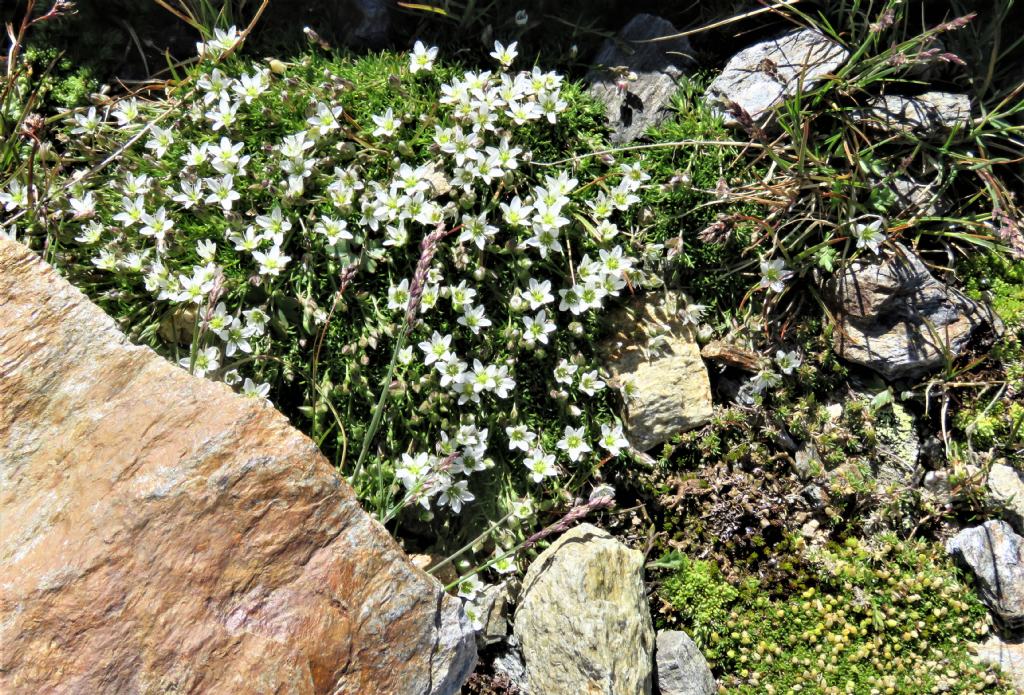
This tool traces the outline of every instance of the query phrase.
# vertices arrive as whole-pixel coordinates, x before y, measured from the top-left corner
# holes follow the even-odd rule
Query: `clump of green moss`
[[[1002,253],[993,253],[984,254],[972,254],[965,260],[963,269],[965,288],[968,294],[976,299],[987,299],[991,304],[992,308],[1008,325],[1013,326],[1024,324],[1024,264]]]
[[[963,584],[940,548],[921,540],[903,541],[885,534],[864,542],[853,539],[826,549],[805,551],[805,562],[795,569],[784,592],[749,578],[729,582],[711,562],[685,559],[657,590],[663,604],[661,623],[685,628],[702,649],[727,693],[921,693],[939,691],[952,693],[1005,692],[995,676],[971,660],[965,645],[985,631],[986,610],[971,590]]]

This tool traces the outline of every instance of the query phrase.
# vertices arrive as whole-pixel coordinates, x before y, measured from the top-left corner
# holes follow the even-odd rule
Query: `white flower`
[[[266,252],[256,250],[252,252],[253,257],[259,266],[259,273],[262,275],[269,275],[278,276],[292,257],[282,254],[280,246],[274,245]]]
[[[483,585],[476,575],[472,575],[461,580],[457,586],[458,590],[458,596],[465,599],[470,600],[474,599],[482,589]]]
[[[119,127],[123,127],[136,119],[140,113],[137,99],[134,97],[119,101],[117,108],[111,113],[118,122]]]
[[[468,365],[453,355],[450,359],[436,362],[435,366],[440,374],[440,386],[445,387],[452,386],[453,390],[457,390],[457,386],[465,382],[464,376]]]
[[[261,308],[256,307],[242,312],[246,320],[246,329],[253,335],[262,335],[265,329],[266,325],[270,318]]]
[[[216,131],[222,128],[227,129],[231,127],[237,119],[238,103],[233,103],[226,97],[222,97],[219,102],[218,106],[206,112],[206,116],[211,122],[211,129]]]
[[[761,276],[760,285],[763,288],[769,288],[772,292],[781,293],[784,289],[786,280],[793,276],[793,272],[787,269],[783,260],[779,259],[768,261],[760,261],[760,268]]]
[[[491,563],[490,568],[500,574],[510,574],[516,570],[514,554],[509,554],[499,547],[495,549],[495,558]]]
[[[70,132],[74,134],[86,134],[91,135],[97,131],[102,120],[98,115],[95,107],[90,107],[85,114],[79,113],[74,114],[73,120],[76,125]]]
[[[571,386],[573,380],[573,376],[578,369],[577,365],[569,363],[566,359],[562,359],[554,370],[554,377],[556,382]]]
[[[206,150],[215,170],[222,174],[244,173],[244,169],[250,158],[249,156],[239,156],[245,144],[241,143],[233,143],[228,137],[222,137],[219,144],[208,145]]]
[[[510,67],[518,54],[517,49],[517,42],[512,42],[509,46],[505,47],[501,42],[495,40],[494,49],[489,55],[499,62],[504,67]]]
[[[231,369],[224,374],[222,378],[224,383],[230,386],[234,386],[241,382],[242,378],[237,369]]]
[[[384,114],[380,115],[373,115],[372,120],[377,127],[373,132],[374,136],[386,138],[392,137],[397,131],[401,124],[399,120],[395,118],[392,108],[388,108]]]
[[[313,231],[326,237],[328,244],[333,246],[338,244],[344,240],[350,240],[354,238],[352,233],[347,228],[347,221],[326,216],[316,224]]]
[[[92,192],[86,192],[84,196],[69,198],[68,202],[73,212],[73,220],[82,220],[90,218],[96,214],[95,203]]]
[[[882,219],[878,218],[868,223],[859,223],[852,225],[852,234],[857,241],[856,248],[869,248],[875,255],[879,253],[881,244],[885,241],[886,235],[882,229],[883,223]]]
[[[599,377],[597,370],[581,373],[578,385],[579,389],[588,395],[593,396],[599,391],[604,389],[606,385]]]
[[[424,353],[424,364],[428,366],[437,362],[447,362],[453,358],[454,354],[451,350],[452,335],[442,335],[435,330],[430,340],[420,342],[418,346]]]
[[[556,329],[556,325],[554,321],[548,319],[546,311],[542,309],[536,316],[532,318],[527,316],[523,318],[524,329],[523,330],[523,336],[526,343],[531,347],[538,342],[548,344],[548,334],[553,333]]]
[[[240,37],[235,26],[232,26],[225,30],[218,28],[214,29],[214,38],[205,43],[201,42],[196,42],[197,54],[202,58],[216,58],[233,47]]]
[[[461,312],[466,305],[471,305],[477,293],[475,289],[468,286],[464,279],[460,284],[449,288],[449,292],[452,310]]]
[[[698,304],[687,304],[685,307],[679,310],[679,315],[684,324],[697,325],[701,322],[708,308],[706,305]]]
[[[143,213],[141,219],[144,225],[140,230],[140,234],[147,236],[154,237],[160,246],[163,246],[167,233],[171,231],[173,227],[173,221],[168,218],[164,207],[160,207],[156,212],[151,215]]]
[[[584,301],[582,294],[584,288],[575,285],[569,288],[559,290],[558,293],[561,298],[559,306],[559,311],[571,311],[574,315],[578,315],[584,312],[589,308],[587,302]]]
[[[204,200],[204,191],[201,182],[190,183],[184,180],[181,184],[181,188],[180,192],[173,196],[172,200],[179,203],[186,209],[190,209],[194,206],[201,204]]]
[[[545,280],[539,282],[534,278],[530,278],[527,290],[523,293],[532,310],[536,310],[549,303],[555,300],[551,292],[551,281]]]
[[[497,228],[487,223],[486,212],[475,216],[471,215],[463,215],[462,220],[462,226],[463,230],[458,238],[458,242],[472,241],[480,250],[484,250],[486,243],[498,232]]]
[[[621,451],[628,448],[629,444],[623,433],[621,426],[617,426],[613,427],[607,424],[602,424],[602,432],[599,441],[599,445],[606,450],[613,456],[617,456]]]
[[[500,203],[499,206],[502,211],[504,219],[510,226],[517,227],[522,227],[527,225],[533,213],[533,207],[529,205],[524,205],[519,196],[515,196],[510,203]]]
[[[433,470],[433,460],[427,453],[420,453],[413,456],[407,453],[402,453],[402,465],[396,469],[395,475],[407,490],[412,490],[425,483]]]
[[[458,318],[458,323],[470,329],[475,335],[479,333],[480,329],[491,325],[492,323],[485,315],[483,305],[465,308],[463,315]]]
[[[339,120],[343,112],[343,108],[339,105],[333,107],[325,103],[321,102],[317,104],[317,109],[316,113],[308,118],[307,122],[310,126],[310,130],[320,135],[334,131],[340,127]]]
[[[510,450],[520,449],[525,452],[529,451],[532,444],[536,438],[536,434],[530,431],[526,425],[517,425],[506,427],[505,431],[509,441],[508,445]]]
[[[203,377],[209,372],[216,371],[220,366],[220,353],[218,348],[211,346],[196,352],[194,364],[192,364],[191,356],[187,356],[179,360],[179,365],[187,369],[192,368],[192,373],[197,376]]]
[[[546,454],[541,450],[535,449],[524,459],[524,463],[528,470],[530,478],[536,483],[540,483],[547,477],[553,477],[558,475],[558,471],[555,465],[555,456],[552,454]]]
[[[442,506],[448,506],[455,513],[460,512],[464,503],[474,500],[475,496],[468,490],[468,480],[461,480],[453,484],[443,488],[437,500],[438,504]]]
[[[414,45],[413,51],[410,57],[410,72],[414,74],[421,70],[426,71],[431,71],[439,49],[435,47],[426,48],[422,41],[417,40]]]
[[[403,279],[397,286],[393,285],[388,289],[388,309],[397,311],[406,309],[410,298],[409,291],[409,279]]]
[[[155,155],[158,159],[163,157],[175,140],[173,132],[169,129],[165,129],[158,126],[154,126],[151,130],[151,139],[146,142],[145,147],[148,149],[153,150]]]
[[[7,191],[0,191],[0,201],[4,206],[5,210],[10,211],[28,206],[29,188],[17,180],[12,180],[8,186]]]
[[[752,386],[755,393],[761,393],[767,389],[775,387],[782,382],[782,377],[768,369],[763,369],[751,378]]]
[[[208,156],[208,151],[209,143],[204,143],[198,144],[194,143],[190,143],[188,152],[179,158],[187,167],[199,167],[206,163]]]
[[[478,393],[482,391],[495,389],[498,384],[497,378],[498,374],[496,365],[483,365],[478,359],[474,359],[474,364],[472,372],[466,374],[466,378],[472,382],[474,392]]]
[[[257,232],[253,226],[249,225],[241,234],[233,234],[227,237],[234,245],[235,250],[251,252],[259,249],[266,239],[261,233]]]
[[[226,211],[230,211],[235,200],[239,200],[241,196],[233,187],[233,175],[227,174],[219,179],[214,178],[206,179],[207,186],[211,192],[207,197],[205,202],[209,204],[217,203]]]
[[[269,394],[270,384],[268,383],[255,384],[251,378],[246,377],[243,386],[242,391],[243,395],[252,398],[260,398],[267,399]]]
[[[786,352],[778,350],[775,357],[775,361],[784,375],[788,375],[792,374],[794,370],[800,366],[802,359],[797,351]]]
[[[257,69],[252,75],[248,74],[244,74],[240,77],[239,81],[234,84],[234,90],[242,99],[247,104],[251,104],[253,100],[257,98],[269,88],[269,71],[265,69]]]
[[[585,427],[573,428],[567,425],[564,430],[563,438],[557,442],[557,447],[565,451],[571,461],[577,461],[583,453],[592,451],[591,447],[585,441]]]

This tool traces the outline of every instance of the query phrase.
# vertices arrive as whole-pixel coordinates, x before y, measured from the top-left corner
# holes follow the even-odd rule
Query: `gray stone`
[[[826,284],[826,294],[839,319],[834,339],[836,349],[843,358],[872,369],[888,379],[920,376],[941,367],[949,356],[954,358],[963,352],[971,338],[987,327],[1001,334],[1003,324],[990,309],[936,280],[921,260],[901,244],[896,244],[896,251],[877,259],[852,263]]]
[[[825,76],[835,71],[847,61],[849,54],[847,50],[816,30],[804,29],[791,32],[751,45],[735,55],[706,90],[705,99],[722,113],[727,124],[736,125],[740,122],[727,108],[734,103],[760,125],[769,119],[773,109],[800,92],[814,89]]]
[[[685,324],[679,314],[679,309],[685,307],[686,298],[680,293],[656,291],[636,297],[625,307],[613,314],[610,320],[610,337],[599,346],[613,384],[623,391],[624,413],[627,437],[635,450],[646,451],[689,429],[705,424],[713,416],[710,382],[692,326]]]
[[[593,60],[597,66],[587,77],[590,93],[605,104],[608,121],[612,129],[610,140],[614,144],[623,144],[637,139],[649,128],[658,124],[670,113],[668,107],[671,99],[678,90],[678,80],[693,62],[688,56],[693,52],[686,37],[642,44],[646,40],[674,35],[679,31],[667,20],[648,14],[634,16],[614,39],[607,40]]]
[[[1020,472],[1008,465],[997,463],[991,466],[986,483],[989,503],[1000,512],[1001,516],[1007,521],[1019,532],[1024,532],[1024,482]]]
[[[909,216],[932,217],[943,214],[948,207],[948,203],[940,194],[935,185],[918,181],[909,177],[901,177],[893,180],[888,184],[895,197],[895,204],[890,210],[891,216]]]
[[[482,627],[477,632],[477,642],[480,647],[490,646],[504,640],[508,634],[509,629],[508,616],[509,606],[511,602],[510,580],[501,583],[485,586],[474,601]]]
[[[540,555],[530,566],[524,579],[521,600],[515,615],[514,633],[522,646],[530,692],[540,695],[578,695],[582,692],[609,695],[648,695],[651,691],[653,647],[655,637],[643,582],[644,555],[626,547],[604,531],[589,524],[582,524],[567,532]]]
[[[1004,681],[1020,693],[1024,693],[1024,643],[1018,640],[1010,641],[1005,641],[996,635],[992,635],[983,643],[970,645],[977,661],[982,664],[994,666],[1000,670]]]
[[[990,520],[980,526],[965,529],[947,542],[946,549],[957,561],[971,570],[977,578],[981,598],[1005,626],[1011,629],[1024,628],[1024,538],[1014,533],[1010,525],[1002,521]]]
[[[516,688],[517,695],[530,695],[530,689],[527,680],[526,668],[518,640],[510,634],[505,642],[496,647],[497,651],[492,662],[492,667],[496,675],[505,676]]]
[[[864,108],[853,111],[852,115],[855,121],[884,131],[908,134],[924,138],[945,138],[955,127],[962,132],[971,125],[971,105],[967,95],[941,92],[929,92],[915,97],[892,95],[879,96],[870,100]]]
[[[685,632],[670,630],[658,631],[656,645],[656,679],[660,695],[714,695],[718,689],[707,662],[697,646]]]

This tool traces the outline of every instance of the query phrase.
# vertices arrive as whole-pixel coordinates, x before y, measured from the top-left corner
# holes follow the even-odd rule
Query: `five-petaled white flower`
[[[410,57],[410,72],[414,74],[422,70],[428,72],[432,70],[434,60],[436,59],[438,52],[438,47],[433,47],[427,48],[422,41],[417,40],[414,45],[413,51]]]

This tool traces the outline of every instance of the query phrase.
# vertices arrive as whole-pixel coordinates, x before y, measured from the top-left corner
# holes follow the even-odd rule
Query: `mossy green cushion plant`
[[[678,569],[661,582],[657,593],[666,605],[662,610],[662,624],[686,629],[702,649],[727,692],[752,694],[803,692],[829,694],[1010,692],[998,684],[996,676],[972,661],[966,645],[985,632],[986,610],[969,586],[964,585],[940,548],[927,542],[884,535],[864,541],[853,539],[826,549],[806,550],[803,570],[794,572],[792,585],[766,586],[751,578],[735,582],[727,581],[712,562],[688,559],[677,561]]]

